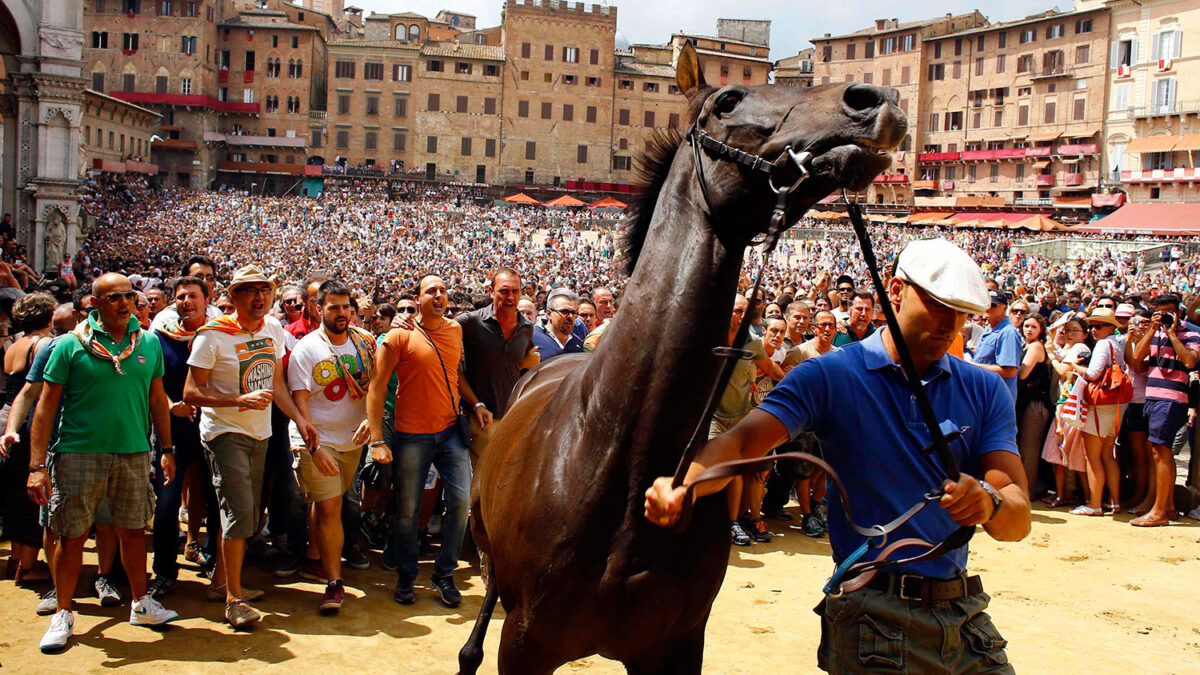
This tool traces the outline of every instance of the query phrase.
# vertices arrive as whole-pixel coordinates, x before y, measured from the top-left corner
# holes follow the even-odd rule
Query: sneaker
[[[438,593],[442,603],[446,606],[452,608],[458,607],[461,603],[462,599],[462,595],[457,588],[451,575],[441,577],[435,576],[432,580],[433,585]]]
[[[412,580],[409,580],[402,577],[398,581],[394,593],[394,598],[397,603],[405,605],[412,605],[415,601],[415,593]]]
[[[215,574],[216,568],[216,558],[205,556],[201,561],[199,569],[200,575],[206,579],[211,580]]]
[[[52,618],[50,626],[43,636],[39,644],[39,649],[45,653],[57,652],[65,648],[73,634],[73,626],[74,620],[73,613],[69,610],[64,609],[56,612]]]
[[[813,505],[813,512],[819,523],[823,533],[828,531],[828,507],[826,502],[823,500]]]
[[[193,541],[186,544],[185,547],[184,557],[186,561],[198,564],[202,562],[201,547],[198,541]]]
[[[732,541],[734,545],[743,546],[750,546],[752,542],[749,536],[738,521],[735,520],[731,522],[731,529]]]
[[[364,515],[361,528],[362,534],[368,545],[372,549],[381,549],[386,545],[388,530],[387,526],[377,514],[372,513],[368,513]]]
[[[370,563],[369,559],[354,547],[347,547],[343,552],[343,559],[346,565],[357,570],[366,570],[370,568]]]
[[[120,594],[106,575],[96,574],[94,581],[94,587],[102,607],[112,607],[120,605],[122,600]]]
[[[429,535],[434,536],[440,535],[443,528],[444,521],[442,513],[434,513],[430,518],[427,525],[426,531]]]
[[[236,629],[248,627],[261,618],[261,615],[255,610],[243,599],[236,599],[235,601],[226,604],[225,613],[225,617],[232,627]]]
[[[305,560],[299,571],[299,576],[303,579],[326,584],[329,580],[326,576],[321,559],[305,559]]]
[[[384,548],[381,553],[381,567],[385,570],[391,572],[395,572],[398,566],[397,553],[395,547],[389,542]]]
[[[55,587],[51,589],[41,596],[40,600],[35,609],[36,614],[40,616],[49,616],[57,613],[57,596]]]
[[[1195,520],[1200,520],[1200,506],[1197,507],[1190,511],[1186,514],[1188,518]]]
[[[277,578],[287,578],[296,574],[300,569],[302,562],[301,558],[298,556],[287,554],[282,556],[280,561],[275,568],[274,573]]]
[[[159,626],[178,619],[177,611],[167,609],[148,593],[131,606],[130,621],[131,625],[146,626]]]
[[[208,602],[222,602],[226,600],[227,595],[226,586],[223,584],[218,586],[210,585],[205,589],[205,597]],[[248,602],[253,602],[265,597],[265,591],[243,587],[242,591],[242,599]]]
[[[324,613],[330,613],[337,612],[340,608],[343,602],[345,593],[342,579],[338,579],[329,582],[326,586],[322,600],[319,605],[319,610]]]
[[[802,530],[805,535],[814,538],[818,538],[824,535],[826,531],[819,517],[816,514],[810,513],[802,515]]]
[[[763,519],[760,518],[749,522],[748,534],[755,542],[764,543],[771,542],[772,536],[768,530]]]
[[[147,593],[156,599],[160,599],[169,593],[173,589],[174,581],[157,575],[150,583],[147,588]]]

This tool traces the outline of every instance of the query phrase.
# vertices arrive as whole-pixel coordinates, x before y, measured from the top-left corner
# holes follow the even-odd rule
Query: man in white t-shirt
[[[197,330],[188,362],[189,370],[184,389],[184,401],[201,408],[200,429],[202,444],[212,472],[222,520],[222,538],[215,582],[224,574],[226,602],[225,618],[236,628],[248,627],[260,617],[247,603],[263,594],[241,586],[241,572],[246,539],[254,534],[261,509],[262,482],[268,442],[271,435],[271,402],[275,403],[285,415],[294,420],[310,448],[319,444],[318,430],[294,405],[282,368],[277,366],[285,353],[285,333],[278,321],[266,319],[274,298],[275,285],[255,265],[248,265],[236,271],[227,289],[236,308],[233,314],[216,317]]]
[[[366,394],[375,350],[375,341],[369,333],[349,324],[354,311],[350,289],[343,281],[331,280],[320,284],[317,297],[321,320],[319,327],[299,340],[292,351],[288,368],[289,389],[301,414],[311,420],[320,433],[321,445],[300,452],[300,463],[297,473],[305,501],[315,513],[308,548],[308,560],[300,570],[301,577],[327,582],[319,609],[323,612],[337,612],[344,598],[341,564],[344,536],[341,519],[342,497],[352,486],[369,432],[366,420]]]

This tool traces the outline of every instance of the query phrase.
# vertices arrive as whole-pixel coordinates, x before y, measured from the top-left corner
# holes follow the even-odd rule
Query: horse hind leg
[[[524,610],[520,607],[515,607],[506,617],[502,631],[498,659],[498,675],[552,675],[557,668],[567,661],[559,652],[559,645],[557,641],[536,639],[531,635],[524,618]]]
[[[459,653],[459,675],[475,675],[483,659],[483,643],[498,597],[498,588],[494,580],[487,584],[487,588],[480,612],[468,640]]]
[[[692,634],[675,639],[668,644],[666,649],[658,649],[623,660],[628,675],[700,675],[702,667],[704,642],[704,629],[702,627]]]

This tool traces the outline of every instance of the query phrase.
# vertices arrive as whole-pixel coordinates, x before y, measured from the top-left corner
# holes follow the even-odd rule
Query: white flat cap
[[[895,276],[900,278],[922,289],[932,297],[952,309],[970,314],[979,314],[989,309],[991,302],[983,275],[977,264],[961,249],[944,238],[916,240],[908,244],[899,254]]]

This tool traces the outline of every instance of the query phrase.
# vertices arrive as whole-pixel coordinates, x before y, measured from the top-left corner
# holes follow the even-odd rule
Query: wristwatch
[[[989,522],[995,518],[1003,503],[1003,498],[1000,492],[993,486],[985,480],[980,480],[979,483],[986,493],[991,497],[994,508],[992,513],[987,522]]]
[[[477,401],[478,402],[474,405],[474,409],[475,408],[485,407],[485,403],[481,401]]]
[[[173,454],[176,449],[172,446],[167,446],[163,447],[160,447],[160,454]]]
[[[380,441],[376,441],[369,444],[368,447],[369,449],[373,449],[373,448],[387,445],[387,441],[381,440]]]
[[[37,471],[45,471],[47,468],[47,464],[43,463],[29,468],[29,474]]]

